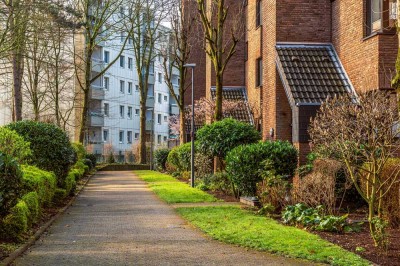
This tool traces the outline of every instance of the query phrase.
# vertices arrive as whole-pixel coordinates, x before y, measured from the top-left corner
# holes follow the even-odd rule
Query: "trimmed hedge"
[[[76,142],[72,142],[74,143],[71,143],[72,148],[73,148],[77,156],[77,159],[80,160],[85,159],[87,154],[85,148],[82,143]]]
[[[30,142],[30,147],[32,151],[32,163],[44,170],[53,171],[56,175],[58,179],[58,184],[60,187],[64,187],[64,182],[71,166],[75,163],[76,157],[75,153],[65,132],[56,126],[52,124],[30,121],[19,121],[19,122],[8,124],[7,128],[14,130],[27,141]]]
[[[3,219],[1,229],[2,238],[10,240],[19,240],[22,234],[28,231],[28,225],[29,209],[25,201],[21,200],[10,210],[10,213]]]
[[[97,158],[95,154],[87,154],[86,157],[86,159],[89,159],[92,163],[93,168],[96,167],[97,163]]]
[[[9,156],[5,154],[0,153],[0,216],[6,215],[12,207],[16,205],[18,200],[22,195],[24,186],[22,177],[22,173],[18,164],[14,159]]]
[[[231,118],[227,118],[209,125],[206,125],[200,129],[196,132],[196,136],[198,143],[198,147],[201,152],[207,154],[221,158],[224,158],[228,152],[237,146],[247,144],[254,143],[260,140],[261,136],[259,132],[251,125],[247,123],[241,122]]]
[[[25,202],[27,206],[29,211],[27,214],[28,226],[30,226],[38,220],[41,210],[39,203],[39,198],[37,192],[29,192],[23,196],[21,200]]]
[[[40,169],[34,166],[22,165],[21,167],[23,174],[23,180],[25,187],[27,191],[33,191],[37,192],[40,206],[47,206],[51,205],[57,185],[57,178],[52,172],[48,172]]]
[[[272,142],[269,141],[237,147],[229,152],[226,157],[226,170],[230,178],[240,193],[249,196],[255,196],[258,182],[262,181],[261,173],[267,161],[275,175],[279,175],[283,177],[293,177],[297,164],[297,151],[293,145],[286,141],[276,141]]]
[[[170,153],[170,149],[166,148],[162,148],[155,151],[154,156],[154,161],[156,168],[156,169],[164,171],[166,170],[166,165],[169,153]]]
[[[19,135],[13,130],[4,127],[0,127],[0,151],[5,154],[12,157],[20,163],[28,162],[32,155],[32,152],[30,148],[30,143],[24,140],[24,138]]]
[[[167,162],[168,164],[173,166],[179,173],[183,172],[188,171],[190,170],[191,148],[191,144],[190,142],[179,146],[174,147],[169,153],[167,158]],[[195,141],[195,148],[197,143]]]
[[[65,190],[67,195],[71,195],[75,192],[76,188],[76,179],[74,174],[70,172],[67,177],[65,181]]]

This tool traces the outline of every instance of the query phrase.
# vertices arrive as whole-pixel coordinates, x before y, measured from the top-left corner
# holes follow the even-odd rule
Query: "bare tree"
[[[102,62],[93,62],[96,50],[101,42],[115,39],[122,32],[124,21],[124,17],[118,14],[120,7],[124,4],[123,0],[106,0],[102,1],[92,0],[75,0],[75,10],[82,10],[82,15],[78,23],[83,26],[78,33],[84,40],[75,40],[74,47],[77,47],[74,54],[76,71],[76,79],[82,95],[81,104],[81,116],[79,130],[79,141],[83,142],[87,128],[90,99],[90,87],[93,82],[102,77],[105,72],[117,61],[125,49],[128,37],[118,46],[119,51],[118,55],[114,58],[98,72],[93,72],[92,67],[96,64],[102,64]]]
[[[227,0],[197,0],[199,15],[202,23],[205,43],[206,44],[204,48],[207,55],[211,61],[215,71],[216,89],[216,106],[214,115],[214,119],[218,121],[222,119],[222,103],[223,99],[222,95],[223,85],[223,77],[228,63],[232,57],[236,52],[236,47],[244,33],[244,20],[243,13],[244,2],[238,1],[239,3],[228,5],[226,4]]]
[[[399,137],[398,114],[396,105],[387,92],[374,91],[359,95],[358,104],[347,95],[330,100],[323,104],[315,119],[311,122],[310,131],[313,148],[321,157],[335,159],[344,164],[350,179],[359,193],[369,206],[368,220],[370,224],[370,231],[376,245],[384,245],[383,240],[380,236],[377,222],[381,217],[381,206],[383,197],[389,192],[395,183],[399,181],[400,168],[395,169],[390,175],[383,175],[382,172],[388,160],[397,154],[400,142]]]
[[[169,20],[170,20],[171,30],[170,39],[167,46],[163,49],[161,51],[163,58],[164,79],[169,89],[170,94],[175,100],[179,108],[180,113],[179,117],[180,133],[180,143],[185,143],[185,97],[184,97],[188,88],[187,77],[187,70],[184,66],[187,62],[190,56],[191,50],[190,37],[193,32],[193,28],[195,24],[195,14],[188,9],[184,10],[185,6],[190,4],[191,0],[175,0],[173,3],[171,10],[172,10]],[[178,86],[178,94],[175,89],[176,83]]]
[[[146,163],[146,102],[150,92],[154,98],[154,91],[149,91],[149,78],[151,74],[154,75],[154,61],[159,52],[161,43],[165,40],[165,29],[162,25],[162,22],[165,21],[169,13],[170,8],[169,1],[165,0],[132,0],[129,7],[131,11],[129,17],[127,25],[130,39],[132,42],[132,47],[137,71],[140,99],[140,135],[139,144],[140,148],[139,155],[139,163],[143,164]]]

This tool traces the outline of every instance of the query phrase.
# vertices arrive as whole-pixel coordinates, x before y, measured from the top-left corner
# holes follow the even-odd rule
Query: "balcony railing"
[[[171,116],[172,115],[179,115],[180,111],[179,112],[179,107],[175,104],[171,104],[170,109]]]
[[[153,121],[151,120],[147,120],[146,123],[146,131],[150,131],[153,130]]]
[[[94,127],[100,127],[104,126],[104,114],[100,112],[90,112],[89,121],[89,126]]]
[[[104,87],[96,85],[91,85],[90,93],[90,97],[91,99],[100,100],[104,100],[105,96],[105,92]]]
[[[98,73],[102,71],[105,67],[105,65],[104,61],[98,58],[92,58],[92,71],[94,72],[98,72]]]
[[[146,103],[146,107],[149,108],[154,108],[155,100],[154,101],[154,96],[150,95],[148,95],[147,98]]]

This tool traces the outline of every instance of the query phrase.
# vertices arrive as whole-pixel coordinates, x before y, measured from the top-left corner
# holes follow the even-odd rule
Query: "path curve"
[[[198,230],[189,225],[175,213],[174,209],[161,201],[148,189],[147,185],[131,172],[98,172],[92,179],[73,205],[49,228],[48,233],[43,236],[21,257],[14,261],[16,265],[160,265],[310,265],[305,262],[254,251],[248,251],[243,248],[224,244],[206,237]]]

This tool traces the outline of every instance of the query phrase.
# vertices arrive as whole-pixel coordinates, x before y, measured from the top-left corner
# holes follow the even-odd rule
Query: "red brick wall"
[[[277,22],[277,42],[331,42],[331,0],[280,0],[276,2],[276,8],[277,12],[276,16]]]

